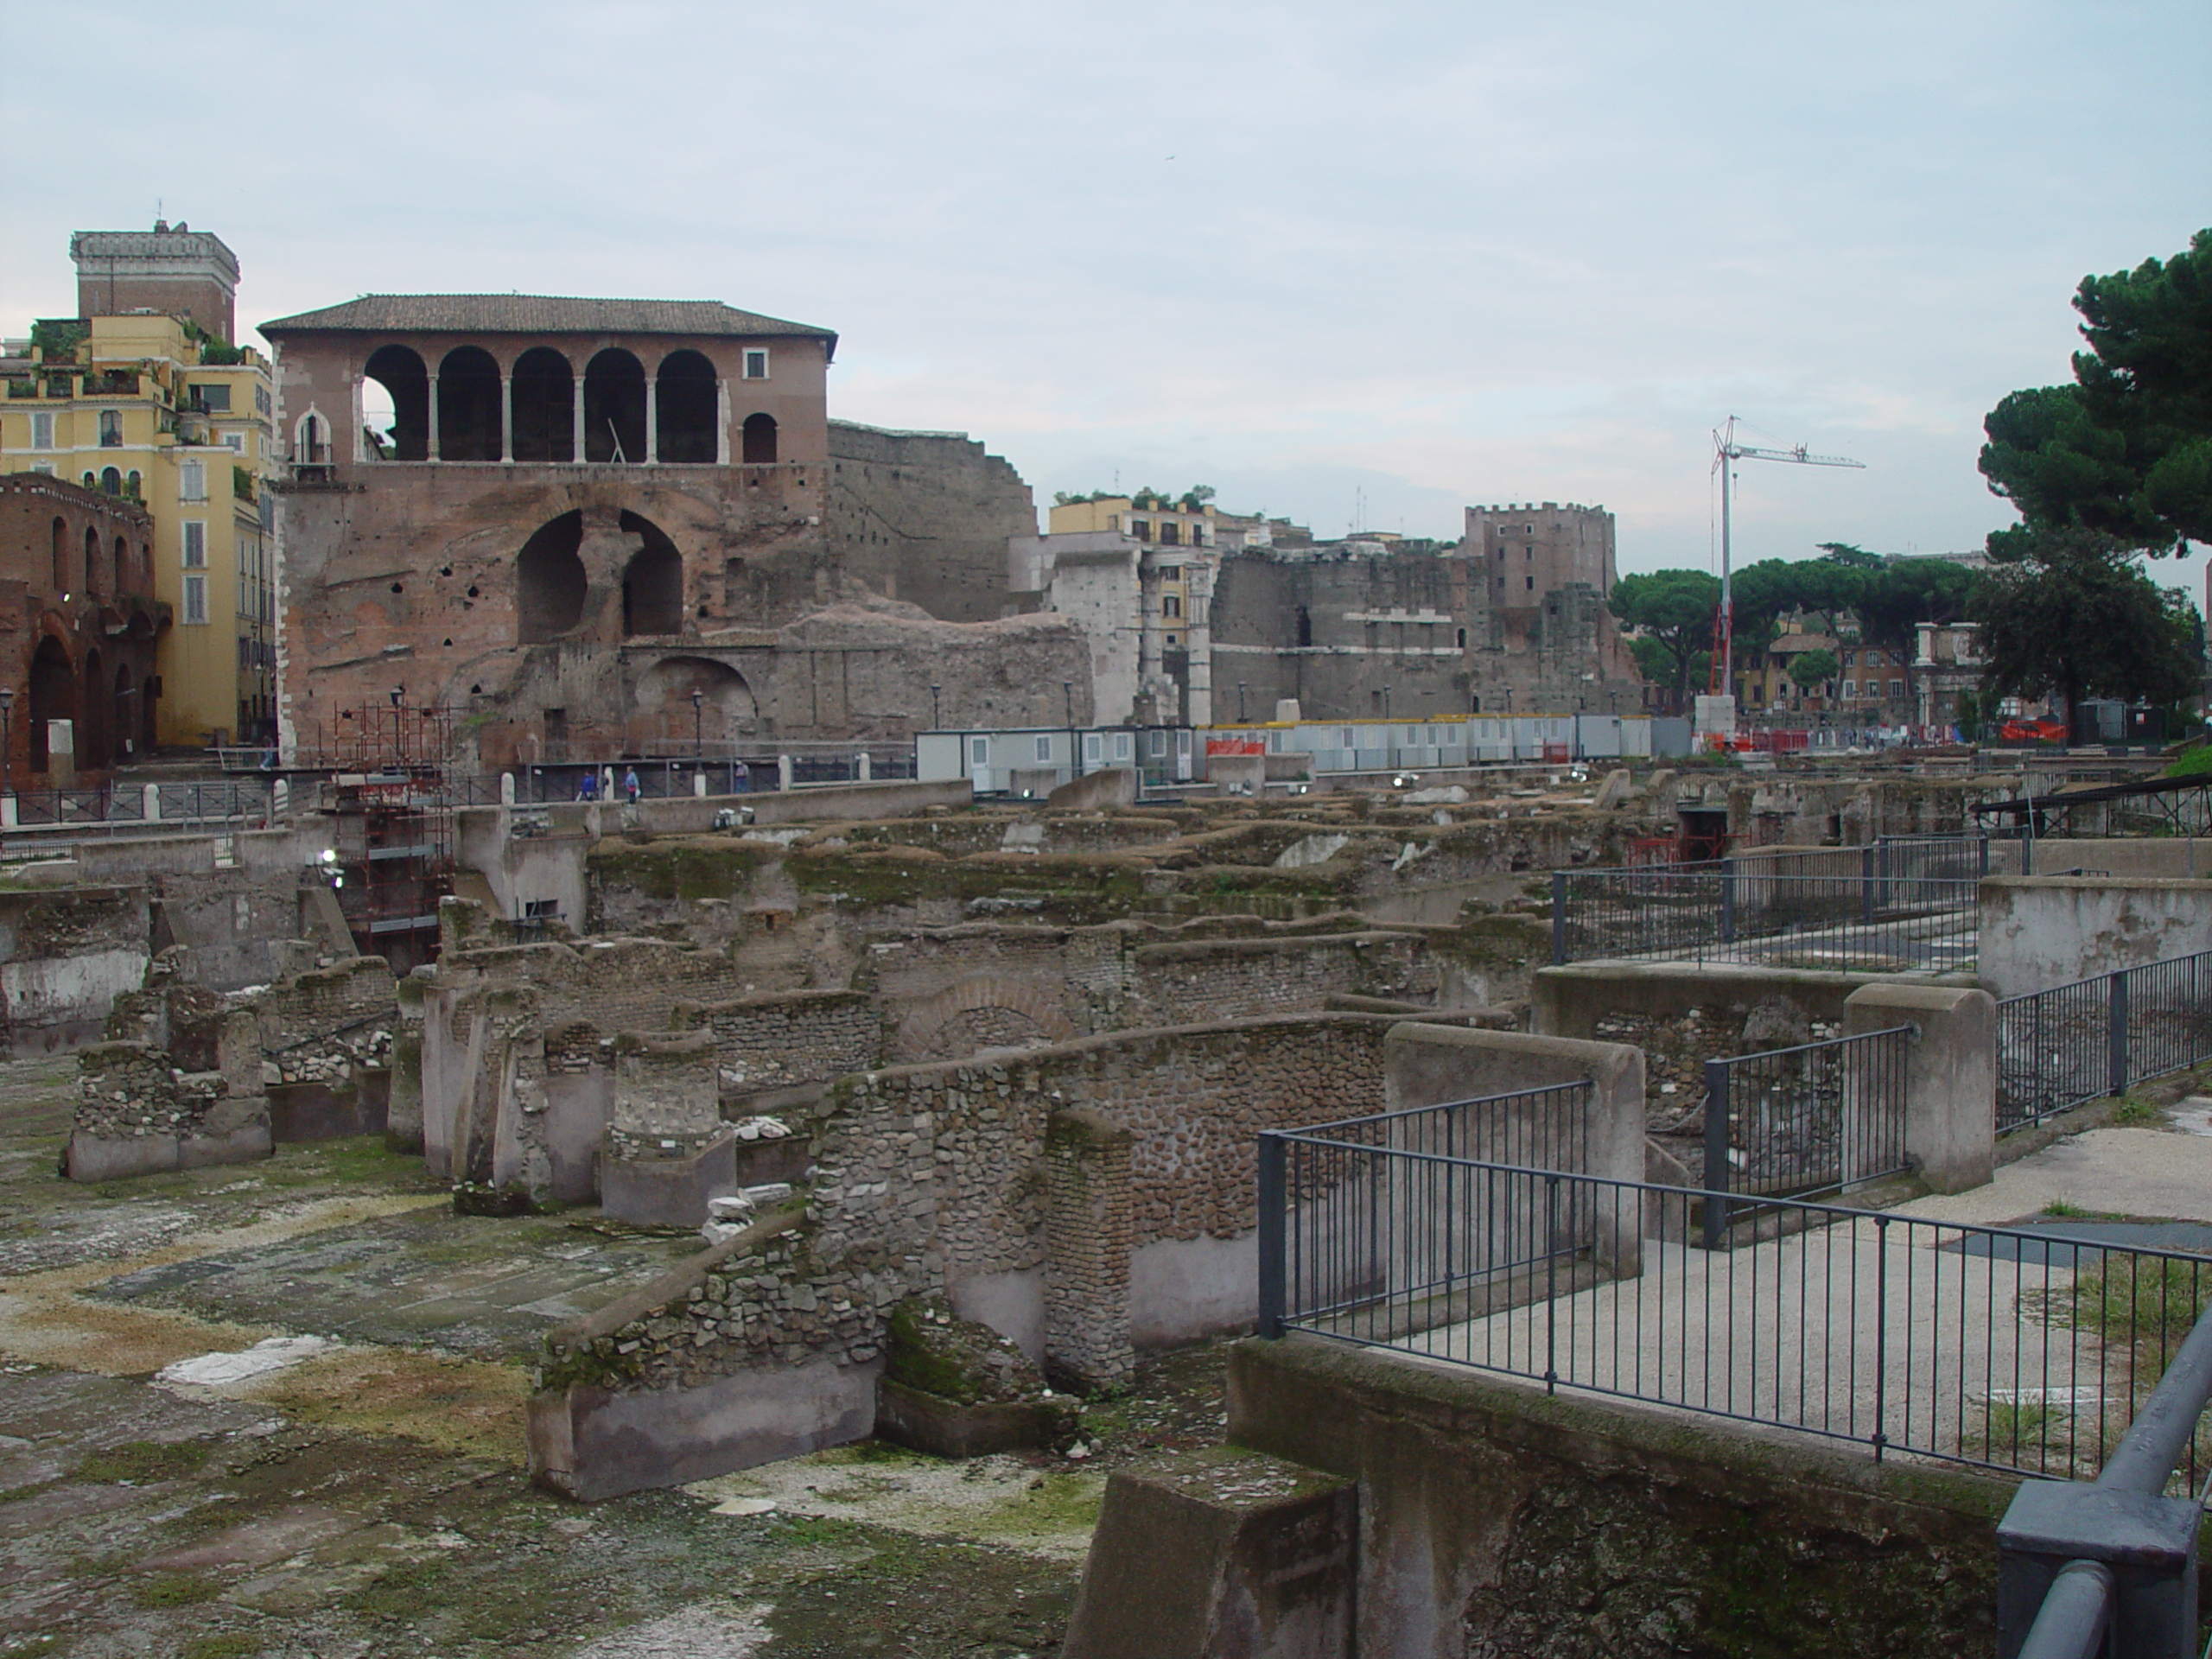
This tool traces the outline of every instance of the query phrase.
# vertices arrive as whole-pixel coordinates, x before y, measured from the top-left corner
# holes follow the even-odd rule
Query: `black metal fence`
[[[186,824],[218,820],[266,821],[271,811],[273,779],[239,778],[205,782],[164,783],[153,785],[152,809],[149,812],[147,786],[136,785],[99,788],[18,790],[14,792],[16,824],[26,829],[55,825],[173,823]]]
[[[1899,1452],[2063,1479],[2094,1476],[2212,1297],[2212,1258],[2085,1238],[2082,1223],[2052,1222],[2050,1230],[1973,1226],[1786,1198],[1769,1201],[1789,1217],[1760,1243],[1712,1251],[1692,1242],[1693,1211],[1731,1196],[1475,1160],[1395,1145],[1364,1144],[1330,1128],[1260,1136],[1260,1328],[1409,1353],[1532,1382],[1858,1443],[1877,1457]],[[2177,1478],[2194,1491],[2206,1462],[2204,1445],[2190,1440]]]
[[[1978,877],[1867,875],[1862,873],[1778,874],[1763,860],[1720,860],[1717,864],[1553,873],[1553,960],[1556,964],[1581,960],[1651,957],[1764,963],[1852,970],[1954,969],[1971,966],[1979,944]]]
[[[2088,1100],[2121,1093],[2136,1084],[2212,1060],[2212,951],[2163,960],[1999,1001],[1998,1130],[2001,1134],[2030,1126]]]
[[[1706,1244],[1719,1249],[1729,1240],[1732,1228],[1762,1214],[1767,1198],[1831,1192],[1901,1172],[1909,1166],[1906,1146],[1907,1070],[1911,1027],[1897,1027],[1707,1062],[1703,1182],[1707,1192],[1731,1195],[1726,1201],[1707,1201],[1703,1216]]]

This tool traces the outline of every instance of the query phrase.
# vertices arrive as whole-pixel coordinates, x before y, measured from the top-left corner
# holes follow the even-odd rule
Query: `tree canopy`
[[[2160,588],[2132,557],[2125,540],[2088,529],[2029,527],[2010,544],[2014,556],[1982,574],[1974,610],[1982,626],[1986,690],[1993,696],[2061,696],[2069,712],[2082,697],[2106,696],[2161,705],[2175,702],[2196,691],[2201,671],[2201,635],[2195,609],[2183,595]]]
[[[1656,683],[1671,683],[1678,708],[1686,700],[1696,658],[1713,647],[1713,625],[1719,596],[1719,581],[1705,571],[1670,569],[1621,578],[1610,594],[1610,607],[1618,621],[1641,631],[1643,637],[1630,643],[1640,671]]]
[[[2159,557],[2193,541],[2212,541],[2212,229],[2195,235],[2189,250],[2168,261],[2148,259],[2133,271],[2084,278],[2073,301],[2088,349],[2073,356],[2074,385],[2013,391],[1987,415],[1980,467],[1993,493],[2014,503],[2024,523],[1990,537],[1993,558],[2026,559],[2029,537],[2040,531],[2078,528]]]

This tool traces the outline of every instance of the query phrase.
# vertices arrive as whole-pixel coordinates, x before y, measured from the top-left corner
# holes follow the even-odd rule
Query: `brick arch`
[[[974,1050],[963,1047],[955,1053],[942,1051],[954,1027],[982,1024],[970,1016],[995,1014],[1005,1033],[1024,1040],[995,1046],[1040,1046],[1073,1040],[1080,1036],[1058,998],[1030,979],[982,972],[966,977],[912,1008],[900,1024],[894,1046],[899,1061],[961,1058]]]

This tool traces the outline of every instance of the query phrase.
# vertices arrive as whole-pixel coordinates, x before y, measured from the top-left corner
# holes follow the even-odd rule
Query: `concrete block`
[[[77,1131],[72,1135],[67,1154],[67,1178],[80,1184],[91,1184],[151,1173],[252,1161],[270,1156],[273,1149],[267,1123],[262,1122],[219,1134],[180,1137],[162,1135],[104,1137]]]
[[[357,1084],[306,1082],[268,1086],[270,1127],[275,1141],[286,1145],[385,1133],[387,1094],[379,1102]]]
[[[702,1226],[709,1217],[709,1199],[736,1192],[734,1135],[724,1135],[689,1158],[645,1159],[602,1158],[601,1171],[601,1211],[607,1218],[643,1225]]]
[[[1079,776],[1052,790],[1047,798],[1048,807],[1057,810],[1089,811],[1135,804],[1138,795],[1138,773],[1131,767],[1114,767]]]
[[[675,1486],[867,1438],[874,1430],[875,1368],[823,1358],[794,1367],[736,1374],[702,1386],[613,1393],[589,1387],[537,1393],[528,1402],[526,1427],[531,1475],[536,1484],[580,1501],[594,1502],[633,1491]]]
[[[1351,1659],[1358,1535],[1355,1484],[1262,1453],[1223,1446],[1112,1474],[1065,1643],[1062,1659]]]
[[[1052,1402],[992,1402],[964,1403],[916,1389],[884,1376],[877,1382],[874,1435],[932,1456],[963,1459],[999,1452],[1039,1447],[1073,1439],[1079,1421],[1077,1402],[1063,1395]]]
[[[1917,1027],[1908,1050],[1906,1149],[1927,1185],[1935,1192],[1950,1193],[1985,1185],[1992,1179],[1994,1160],[1997,1063],[1997,1005],[1985,990],[1920,983],[1890,982],[1868,985],[1852,995],[1846,1005],[1847,1035],[1908,1025]]]

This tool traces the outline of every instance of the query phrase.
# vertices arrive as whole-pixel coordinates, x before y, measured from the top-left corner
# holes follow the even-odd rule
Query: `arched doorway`
[[[101,652],[96,648],[87,652],[84,662],[82,707],[84,716],[77,734],[77,764],[80,769],[101,769],[111,765],[110,701]]]
[[[573,510],[546,523],[529,537],[518,555],[516,571],[516,608],[518,644],[546,643],[575,628],[582,620],[588,581],[579,553],[582,534],[582,513]]]
[[[438,431],[440,460],[454,461],[497,461],[501,459],[504,445],[501,375],[496,361],[481,347],[464,346],[448,352],[441,362],[438,382]]]
[[[658,366],[656,388],[657,459],[663,463],[712,464],[717,458],[718,381],[713,365],[702,353],[686,348],[670,353]]]
[[[550,347],[537,346],[524,353],[515,363],[512,378],[512,457],[518,462],[569,462],[574,461],[575,377],[567,358]]]
[[[41,773],[49,771],[48,721],[77,719],[77,681],[65,645],[50,634],[42,639],[33,656],[29,679],[28,739],[30,770]]]
[[[429,377],[422,358],[410,347],[395,344],[383,346],[370,356],[363,367],[364,377],[381,387],[385,395],[375,405],[364,395],[364,420],[389,459],[419,461],[427,458],[429,427]],[[379,430],[377,421],[388,416],[389,426]]]
[[[741,460],[747,463],[773,463],[778,458],[778,428],[774,418],[765,413],[756,413],[748,416],[743,423]]]
[[[683,612],[683,575],[682,557],[668,535],[645,518],[625,511],[618,518],[621,531],[643,537],[643,547],[631,557],[623,573],[623,633],[626,637],[675,634],[682,632]]]
[[[133,719],[132,700],[137,694],[130,666],[127,663],[118,666],[113,681],[111,712],[109,728],[118,752],[126,756],[137,747],[133,740],[136,723]]]
[[[584,381],[586,461],[595,462],[620,461],[633,464],[644,461],[646,453],[645,374],[640,360],[626,350],[610,346],[593,358],[587,368]]]

